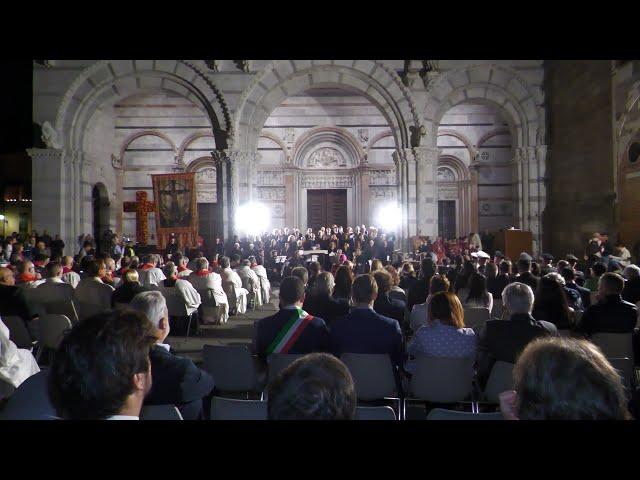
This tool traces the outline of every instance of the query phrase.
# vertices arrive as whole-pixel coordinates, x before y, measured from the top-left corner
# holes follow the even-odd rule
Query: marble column
[[[417,218],[417,203],[418,195],[417,191],[418,187],[417,180],[417,165],[416,156],[413,149],[405,149],[404,153],[406,165],[407,204],[407,225],[408,239],[417,235]]]
[[[524,227],[524,218],[525,214],[524,209],[524,200],[523,202],[524,195],[523,178],[524,178],[522,157],[521,153],[521,149],[517,148],[514,151],[513,165],[514,169],[514,188],[516,212],[516,227],[523,229]]]
[[[429,147],[414,147],[413,152],[416,163],[416,195],[417,235],[428,235],[433,238],[437,235],[438,221],[438,212],[437,203],[438,195],[437,191],[436,174],[437,165],[440,154],[440,149]]]
[[[370,225],[374,221],[370,217],[369,213],[370,207],[370,178],[369,169],[365,167],[360,172],[359,194],[358,198],[360,203],[359,214],[355,223]]]
[[[225,157],[227,169],[227,202],[228,224],[228,237],[231,238],[235,235],[240,235],[240,233],[236,231],[236,220],[235,216],[239,206],[239,179],[238,170],[243,156],[242,152],[229,151]]]
[[[392,155],[394,163],[396,167],[398,197],[398,205],[401,211],[401,221],[398,229],[398,233],[401,248],[406,252],[409,248],[408,227],[408,213],[406,165],[406,160],[403,154],[396,150]]]
[[[221,226],[218,230],[225,241],[230,241],[232,237],[230,237],[230,229],[228,209],[228,179],[226,154],[224,151],[214,150],[211,153],[216,169],[216,217]]]
[[[295,212],[294,205],[295,201],[294,197],[295,181],[293,171],[287,170],[284,174],[285,198],[285,226],[291,226],[295,224]]]

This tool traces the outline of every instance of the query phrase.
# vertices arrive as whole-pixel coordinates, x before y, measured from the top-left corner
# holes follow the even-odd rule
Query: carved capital
[[[436,164],[441,154],[441,149],[430,147],[414,147],[413,152],[418,163],[431,163]]]

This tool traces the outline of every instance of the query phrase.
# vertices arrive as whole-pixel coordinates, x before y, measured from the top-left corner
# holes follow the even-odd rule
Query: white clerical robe
[[[260,306],[263,304],[262,299],[262,294],[260,286],[260,280],[254,271],[248,266],[240,266],[236,271],[241,279],[243,288],[244,288],[250,292],[254,292],[255,298],[256,306]]]
[[[201,298],[205,322],[224,323],[228,322],[229,310],[229,300],[222,286],[222,280],[220,275],[214,272],[203,275],[194,272],[185,279],[201,294]],[[211,314],[213,318],[209,319],[212,306],[207,304],[208,297],[203,297],[206,291],[207,295],[212,294],[218,309],[217,313]]]
[[[247,299],[248,291],[242,285],[242,281],[238,274],[230,268],[222,269],[221,277],[222,275],[222,282],[223,288],[228,294],[228,298],[230,293],[235,293],[235,306],[233,298],[229,298],[229,302],[230,308],[236,307],[238,313],[245,314],[247,307]]]
[[[200,294],[197,291],[189,281],[185,279],[178,279],[176,282],[174,287],[181,297],[184,299],[189,315],[196,311],[202,302]]]
[[[39,372],[40,369],[34,357],[27,349],[18,349],[14,342],[10,340],[10,331],[0,318],[0,379],[16,388],[29,377]]]
[[[156,267],[154,267],[146,270],[142,269],[138,269],[139,278],[139,282],[145,287],[159,286],[162,281],[166,279],[166,277],[162,271],[162,270]]]
[[[69,271],[69,272],[63,274],[62,277],[62,281],[70,285],[75,289],[80,281],[81,279],[80,275],[77,273],[73,271]]]
[[[256,274],[260,281],[262,302],[264,304],[270,303],[270,283],[268,279],[267,272],[264,266],[260,265],[257,265],[251,269],[256,273]]]

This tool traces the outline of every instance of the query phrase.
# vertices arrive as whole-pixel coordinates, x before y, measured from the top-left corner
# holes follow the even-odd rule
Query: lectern
[[[496,250],[502,251],[506,257],[510,258],[512,262],[516,262],[522,252],[532,253],[532,234],[530,231],[516,230],[509,230],[511,229],[498,231],[495,240],[495,244]]]

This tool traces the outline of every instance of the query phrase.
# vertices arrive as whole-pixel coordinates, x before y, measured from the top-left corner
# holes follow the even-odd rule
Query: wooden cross
[[[147,193],[144,191],[136,191],[136,202],[124,202],[123,205],[124,212],[136,212],[136,241],[141,244],[146,245],[148,238],[148,214],[155,212],[155,202],[151,201],[147,201]]]

